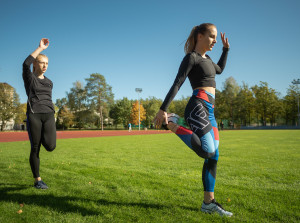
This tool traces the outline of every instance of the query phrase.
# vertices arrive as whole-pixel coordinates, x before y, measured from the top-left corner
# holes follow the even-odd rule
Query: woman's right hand
[[[230,48],[230,45],[228,41],[228,38],[225,38],[225,33],[222,33],[221,31],[221,38],[223,45],[223,47],[228,48]]]
[[[49,44],[49,39],[45,38],[42,38],[40,41],[39,47],[32,53],[31,52],[31,56],[35,58],[44,50],[48,48]]]
[[[166,125],[167,124],[168,124],[167,116],[167,112],[163,111],[164,110],[159,110],[155,117],[153,121],[154,123],[155,128],[161,128],[161,126],[163,123],[164,121]]]
[[[43,50],[47,49],[49,45],[49,39],[45,38],[42,38],[40,42],[39,47]]]

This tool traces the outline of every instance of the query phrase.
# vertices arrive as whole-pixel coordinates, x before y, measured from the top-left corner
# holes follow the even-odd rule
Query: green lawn
[[[187,148],[175,134],[127,136],[73,139],[58,139],[56,151],[49,153],[42,149],[41,154],[41,176],[50,188],[46,190],[38,190],[32,187],[33,181],[28,160],[30,147],[29,142],[22,142],[0,143],[0,222],[186,222],[300,222],[300,130],[271,130],[245,131],[226,131],[220,132],[220,155],[215,192],[217,201],[234,214],[231,218],[223,218],[216,215],[203,214],[200,209],[203,198],[203,190],[201,176],[203,160]],[[22,209],[22,214],[16,213]]]

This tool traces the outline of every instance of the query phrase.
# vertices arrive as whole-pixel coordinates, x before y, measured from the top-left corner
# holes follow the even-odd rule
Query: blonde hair
[[[47,58],[45,59],[49,60],[47,56],[43,54],[40,54],[36,57],[34,62],[38,62],[40,58]],[[35,72],[35,67],[33,63],[33,72]]]
[[[215,25],[211,23],[203,23],[198,26],[194,26],[185,44],[184,49],[185,53],[187,54],[193,51],[195,48],[197,41],[197,36],[199,33],[204,35],[211,26],[214,26],[215,28]]]

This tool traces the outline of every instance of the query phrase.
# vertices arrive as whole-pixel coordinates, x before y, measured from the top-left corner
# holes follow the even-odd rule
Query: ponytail
[[[195,36],[196,30],[198,26],[194,26],[185,44],[184,49],[185,53],[187,54],[191,52],[195,49],[196,41]]]

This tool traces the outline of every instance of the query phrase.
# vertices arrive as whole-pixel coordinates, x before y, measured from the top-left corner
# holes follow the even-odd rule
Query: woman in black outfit
[[[223,52],[217,64],[216,65],[206,53],[207,51],[211,51],[216,43],[217,34],[217,30],[216,26],[210,23],[204,23],[193,28],[185,45],[185,51],[186,55],[181,62],[177,76],[162,105],[154,120],[157,127],[163,126],[169,129],[173,132],[190,148],[200,157],[205,159],[202,172],[202,178],[204,190],[204,200],[201,207],[201,211],[208,213],[217,213],[223,216],[232,216],[232,213],[224,210],[220,204],[215,201],[214,196],[214,189],[215,185],[217,164],[219,155],[219,137],[217,123],[214,114],[215,90],[216,86],[215,77],[216,74],[221,74],[225,67],[229,48],[229,43],[227,38],[225,38],[225,34],[221,33],[221,38],[223,45]],[[190,129],[178,125],[177,122],[179,117],[175,114],[167,114],[166,112],[169,105],[177,93],[187,77],[188,77],[192,87],[193,93],[185,109],[185,121],[189,124]]]
[[[42,180],[40,176],[39,169],[40,164],[39,155],[41,144],[45,147],[46,150],[50,152],[54,150],[56,146],[56,130],[54,114],[55,110],[52,101],[52,96],[53,82],[43,75],[46,71],[48,66],[48,60],[47,56],[40,54],[43,50],[47,49],[49,45],[49,39],[43,38],[40,42],[39,47],[30,55],[26,59],[23,64],[23,77],[26,93],[28,97],[27,106],[27,129],[31,145],[31,150],[29,159],[32,172],[35,179],[34,187],[38,189],[48,189],[48,187]],[[29,68],[33,63],[33,71]]]

